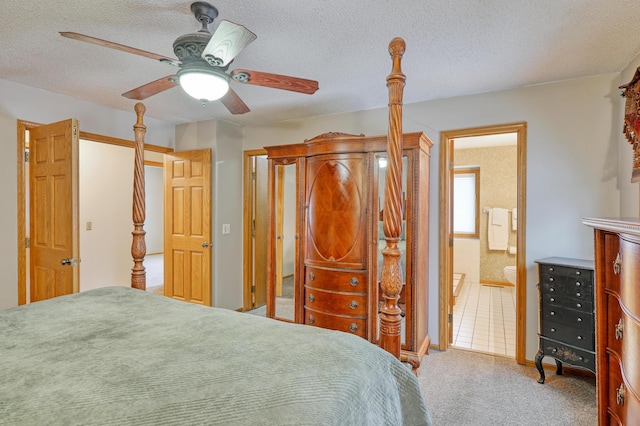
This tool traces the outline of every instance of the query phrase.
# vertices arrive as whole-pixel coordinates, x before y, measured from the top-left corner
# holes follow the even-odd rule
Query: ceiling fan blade
[[[175,77],[175,75],[170,75],[146,84],[122,94],[126,98],[138,100],[143,100],[149,97],[162,92],[171,88],[177,85],[173,80]]]
[[[229,88],[228,92],[220,99],[226,108],[234,115],[239,114],[243,114],[251,111],[238,95],[236,92]]]
[[[318,83],[317,81],[281,75],[267,73],[247,70],[238,69],[231,72],[230,74],[233,79],[238,82],[274,88],[308,94],[314,94],[318,89]]]
[[[65,37],[106,47],[125,52],[134,54],[178,66],[181,64],[178,60],[149,52],[124,45],[77,33],[73,32],[59,32],[64,37]]]
[[[255,40],[257,36],[245,27],[241,25],[224,20],[223,19],[214,33],[202,53],[202,57],[213,66],[226,66],[233,60],[242,49]]]

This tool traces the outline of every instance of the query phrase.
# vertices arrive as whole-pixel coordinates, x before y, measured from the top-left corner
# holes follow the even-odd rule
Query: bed
[[[428,425],[428,415],[417,380],[410,370],[387,352],[358,337],[346,333],[287,323],[239,312],[194,305],[126,287],[107,287],[56,298],[0,312],[0,424],[23,425],[65,424],[164,425],[172,424],[269,425],[321,424],[325,425],[390,424]]]
[[[400,266],[399,255],[394,257],[401,226],[400,206],[394,210],[394,186],[387,190],[384,230],[390,246],[383,261],[382,286],[386,303],[382,310],[380,347],[351,334],[303,325],[288,323],[249,314],[196,305],[145,292],[144,199],[143,147],[144,143],[143,104],[137,104],[135,165],[131,288],[107,287],[49,299],[0,312],[0,424],[22,425],[47,424],[154,425],[187,424],[254,425],[430,425],[431,420],[417,380],[409,365],[399,361],[400,312],[396,304],[401,286],[394,274]],[[401,95],[390,84],[389,163],[400,162],[401,146],[398,109],[401,105]],[[389,48],[394,62],[391,78],[401,81],[400,60],[405,45],[394,38]],[[394,173],[392,165],[387,182],[399,181],[397,165]]]

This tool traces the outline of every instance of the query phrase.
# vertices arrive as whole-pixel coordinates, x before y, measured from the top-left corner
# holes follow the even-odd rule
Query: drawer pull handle
[[[309,275],[309,279],[310,281],[314,281],[315,279],[315,274],[312,272],[310,272]]]
[[[581,303],[577,303],[576,305],[578,308],[582,308],[582,304]]]
[[[552,302],[556,301],[555,300],[555,298],[551,297],[550,300]]]
[[[355,323],[351,323],[349,327],[349,330],[352,332],[356,332],[358,329],[358,325]]]
[[[581,275],[581,272],[580,271],[576,271],[576,275]]]
[[[359,280],[355,277],[352,277],[350,280],[350,285],[354,287],[358,285],[359,284]]]
[[[576,297],[580,297],[583,295],[579,292],[577,292],[576,295]]]
[[[613,270],[616,275],[620,274],[621,270],[621,265],[622,261],[620,253],[618,253],[613,263]]]
[[[554,268],[553,267],[549,267],[549,271],[553,272],[554,270]]]
[[[552,277],[550,277],[549,280],[550,282],[554,282],[554,278]]]
[[[551,311],[550,314],[551,316],[555,316],[555,311]]]
[[[578,322],[582,322],[584,320],[580,317],[578,317],[577,320]]]
[[[552,332],[556,332],[556,329],[555,328],[551,328],[550,331]]]
[[[581,286],[582,285],[581,282],[577,281],[576,284],[576,286]]]
[[[616,401],[618,405],[622,406],[624,405],[625,395],[625,388],[624,383],[621,383],[620,387],[616,389]]]
[[[578,357],[579,361],[584,361],[584,357],[580,356],[579,355],[579,359]]]
[[[315,296],[313,294],[309,294],[308,298],[309,302],[314,302],[315,300]]]
[[[620,318],[618,322],[615,326],[615,339],[618,340],[622,340],[623,338],[623,333],[624,323],[622,318]]]
[[[352,300],[349,305],[350,308],[354,310],[358,308],[359,305],[357,301],[353,300]]]
[[[583,340],[583,337],[579,335],[578,337],[577,335],[577,339],[579,340]]]
[[[308,319],[308,323],[310,324],[314,324],[315,320],[314,316],[313,315],[309,315]]]
[[[551,287],[550,287],[549,291],[552,292],[556,291],[555,290],[555,288]]]
[[[553,348],[552,351],[552,353],[557,353],[558,349],[557,348]]]

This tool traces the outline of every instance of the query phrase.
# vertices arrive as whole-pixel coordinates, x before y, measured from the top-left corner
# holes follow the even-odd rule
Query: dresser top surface
[[[590,260],[579,259],[559,257],[550,257],[546,258],[535,260],[535,263],[542,264],[571,267],[577,268],[584,269],[594,270],[594,261]]]

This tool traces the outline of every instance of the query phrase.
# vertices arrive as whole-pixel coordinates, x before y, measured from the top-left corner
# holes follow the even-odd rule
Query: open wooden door
[[[212,267],[211,226],[211,150],[196,150],[166,154],[164,162],[165,208],[164,287],[165,296],[207,306],[212,306],[212,288],[211,271]]]
[[[30,301],[33,302],[79,291],[78,175],[78,122],[74,118],[60,122],[36,127],[30,131],[29,188],[30,234]]]
[[[268,171],[267,167],[268,163],[266,156],[256,156],[255,159],[255,192],[254,253],[254,296],[255,298],[254,307],[259,307],[266,304],[267,256],[267,223],[268,201]]]

